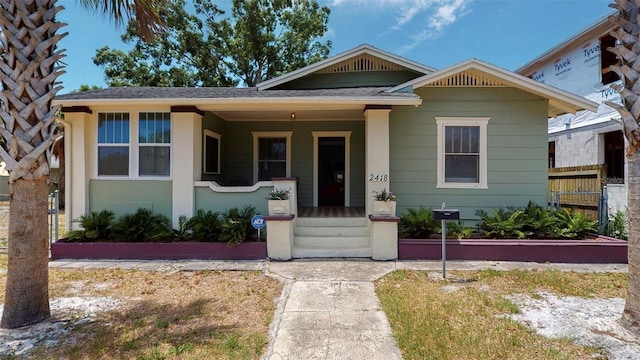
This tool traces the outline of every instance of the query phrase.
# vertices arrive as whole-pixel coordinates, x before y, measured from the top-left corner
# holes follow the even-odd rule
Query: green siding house
[[[269,256],[273,258],[355,256],[389,260],[397,257],[397,216],[375,206],[372,194],[388,188],[398,195],[396,215],[418,206],[459,208],[461,220],[475,221],[475,210],[507,206],[524,206],[530,200],[546,203],[547,175],[547,118],[583,110],[595,111],[597,105],[583,98],[472,58],[440,71],[364,44],[351,50],[249,88],[112,88],[58,96],[54,101],[64,112],[67,160],[67,229],[77,226],[72,220],[90,211],[109,209],[121,214],[143,207],[168,215],[176,223],[180,215],[192,216],[198,209],[219,211],[250,204],[267,217]],[[275,207],[290,209],[284,214],[269,206],[265,197],[272,188],[292,189],[290,200]]]

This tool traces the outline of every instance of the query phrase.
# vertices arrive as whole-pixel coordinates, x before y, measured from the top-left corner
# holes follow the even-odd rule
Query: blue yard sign
[[[256,215],[251,219],[251,223],[252,227],[259,230],[265,228],[266,224],[263,216],[261,215]]]

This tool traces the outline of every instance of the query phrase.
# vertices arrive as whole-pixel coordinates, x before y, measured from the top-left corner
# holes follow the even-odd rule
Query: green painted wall
[[[330,89],[352,87],[364,87],[393,86],[407,82],[424,74],[410,71],[368,71],[366,72],[336,73],[314,73],[299,79],[294,80],[278,86],[276,89]]]
[[[364,121],[339,121],[317,122],[298,121],[294,122],[284,121],[282,122],[233,122],[227,123],[225,135],[228,141],[223,141],[223,149],[222,156],[226,165],[224,177],[232,177],[245,184],[253,184],[253,140],[252,131],[293,131],[292,138],[292,154],[291,175],[299,178],[298,189],[299,205],[307,207],[312,206],[313,202],[313,140],[312,131],[352,131],[351,138],[351,206],[364,206],[364,174],[365,170],[364,145]]]
[[[547,101],[519,90],[510,88],[426,88],[415,91],[423,100],[421,107],[394,107],[390,115],[390,166],[391,188],[398,196],[398,214],[402,215],[407,207],[417,208],[421,205],[429,208],[438,207],[444,202],[451,208],[460,208],[462,219],[476,219],[475,212],[478,208],[490,211],[493,207],[525,206],[529,200],[542,204],[546,204],[547,184]],[[437,141],[435,116],[490,117],[487,129],[488,143],[488,189],[436,189]]]
[[[172,181],[140,180],[97,180],[95,179],[90,181],[89,188],[89,197],[90,201],[89,206],[90,211],[99,211],[105,209],[110,210],[115,212],[117,216],[134,212],[139,208],[147,208],[151,209],[156,213],[163,214],[170,218],[172,217]]]
[[[195,187],[195,206],[196,210],[200,209],[220,212],[224,212],[231,208],[241,208],[246,205],[252,205],[256,208],[258,213],[264,215],[268,214],[267,202],[266,198],[271,187],[258,188],[255,192],[243,193],[216,193],[207,187]]]

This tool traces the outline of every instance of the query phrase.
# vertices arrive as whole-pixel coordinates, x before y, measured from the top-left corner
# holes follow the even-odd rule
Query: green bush
[[[403,235],[412,238],[427,238],[432,234],[440,232],[440,220],[435,220],[431,209],[428,209],[421,206],[418,210],[412,208],[406,209],[406,213],[401,216],[399,225],[400,231]]]
[[[598,222],[596,221],[590,220],[582,213],[575,211],[570,211],[566,209],[559,210],[553,213],[557,217],[558,221],[555,232],[558,236],[570,239],[583,239],[588,236],[589,233],[597,232]]]
[[[172,227],[169,218],[161,214],[155,214],[149,209],[141,208],[132,214],[126,214],[120,217],[112,226],[113,232],[113,237],[119,240],[134,242],[165,241],[172,238]]]
[[[246,205],[240,210],[237,208],[232,208],[228,210],[222,216],[222,231],[220,235],[220,240],[227,243],[230,246],[240,243],[249,238],[250,235],[254,230],[251,224],[251,220],[257,213],[256,208],[250,205]]]
[[[95,242],[108,240],[111,234],[111,228],[115,215],[112,211],[106,210],[96,211],[81,216],[78,220],[83,230],[73,230],[67,234],[67,238],[72,241],[91,241]]]
[[[525,233],[530,234],[531,237],[538,238],[553,237],[557,227],[559,220],[554,213],[544,208],[540,205],[529,201],[528,205],[524,208],[523,221],[523,229]]]
[[[447,237],[461,239],[466,238],[470,238],[475,232],[477,228],[471,227],[464,227],[460,221],[455,222],[451,222],[446,222]]]
[[[179,242],[182,241],[188,241],[192,239],[193,235],[193,231],[189,227],[189,218],[184,215],[180,215],[178,222],[178,228],[173,230],[173,239]]]
[[[605,226],[604,232],[606,236],[608,236],[623,240],[628,240],[628,217],[626,212],[621,211],[617,211],[614,216],[609,218]]]
[[[498,208],[493,210],[493,216],[488,215],[487,211],[481,210],[477,210],[475,215],[479,216],[481,221],[479,225],[480,230],[487,236],[493,238],[511,238],[524,239],[533,233],[526,230],[525,227],[525,221],[526,217],[525,212],[521,209],[506,209]]]
[[[187,221],[187,226],[192,232],[192,237],[195,241],[210,242],[222,241],[219,239],[222,232],[222,222],[220,218],[221,214],[219,212],[215,212],[208,210],[199,209],[193,217]]]

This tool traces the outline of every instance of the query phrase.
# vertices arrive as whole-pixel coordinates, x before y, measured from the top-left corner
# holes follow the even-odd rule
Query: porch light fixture
[[[290,115],[290,121],[295,121],[296,119],[296,115],[293,111]]]

